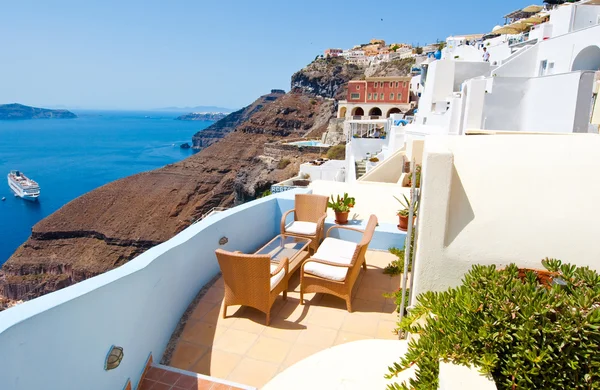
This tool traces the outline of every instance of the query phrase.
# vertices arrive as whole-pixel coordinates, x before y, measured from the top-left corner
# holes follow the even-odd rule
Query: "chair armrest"
[[[285,233],[285,231],[286,219],[289,214],[293,212],[295,213],[295,209],[291,209],[284,213],[281,220],[281,234]]]
[[[322,217],[318,219],[317,224],[316,237],[319,239],[323,237],[324,232],[324,228],[325,220],[327,216],[326,212]]]
[[[335,226],[330,227],[327,232],[327,236],[328,238],[330,234],[333,229],[342,229],[349,230],[361,233],[364,233],[364,230],[359,229],[355,228],[338,225],[333,225]]]
[[[288,274],[289,266],[289,261],[287,257],[284,258],[284,259],[280,261],[278,266],[274,271],[269,274],[272,276],[273,276],[280,272],[281,270],[285,268],[285,274]]]
[[[304,272],[304,268],[307,263],[311,262],[315,262],[327,265],[338,267],[350,268],[353,267],[353,263],[349,264],[342,264],[314,258],[309,258],[302,263],[302,273]]]

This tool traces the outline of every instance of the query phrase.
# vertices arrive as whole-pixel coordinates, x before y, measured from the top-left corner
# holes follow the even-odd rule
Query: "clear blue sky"
[[[153,1],[115,0],[39,1],[1,1],[0,10],[0,103],[18,102],[36,106],[64,106],[75,108],[145,109],[172,106],[214,105],[235,108],[242,107],[273,88],[289,89],[290,76],[329,47],[347,48],[374,38],[381,38],[389,42],[430,43],[454,34],[483,33],[502,23],[504,14],[531,4],[532,0],[477,1],[473,0],[438,1],[374,0],[302,0],[239,0]]]

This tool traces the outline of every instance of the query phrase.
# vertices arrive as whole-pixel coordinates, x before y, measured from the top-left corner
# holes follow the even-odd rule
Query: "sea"
[[[71,110],[79,117],[74,119],[44,119],[9,121],[0,121],[0,199],[5,198],[0,204],[0,265],[4,263],[30,235],[32,227],[39,221],[57,210],[70,201],[92,190],[115,180],[182,160],[192,155],[195,151],[191,149],[181,149],[180,144],[187,142],[191,144],[192,135],[214,123],[210,121],[182,121],[174,119],[183,113],[172,112],[114,111],[93,111]],[[7,183],[6,176],[10,170],[19,170],[40,184],[41,194],[38,202],[30,202],[14,196]]]

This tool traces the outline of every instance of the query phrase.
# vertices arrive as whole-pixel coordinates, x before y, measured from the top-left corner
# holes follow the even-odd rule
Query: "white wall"
[[[593,82],[593,72],[571,72],[567,73],[541,77],[525,78],[510,78],[496,77],[492,78],[492,87],[485,96],[483,128],[490,130],[506,130],[544,132],[587,132],[588,128]],[[559,91],[561,98],[556,98]]]
[[[182,314],[199,290],[220,271],[214,252],[218,246],[230,250],[253,251],[277,234],[282,213],[276,197],[267,197],[217,214],[193,225],[167,242],[152,248],[119,268],[9,309],[0,313],[0,374],[2,390],[59,389],[122,389],[129,377],[135,389],[150,352],[158,362]],[[112,344],[124,347],[124,357],[119,367],[109,371],[104,371],[104,361]],[[219,246],[219,239],[225,236],[230,240],[225,246]],[[252,221],[251,235],[243,221]],[[294,207],[291,201],[287,208]]]
[[[573,5],[569,4],[570,5],[566,5],[554,8],[550,13],[550,18],[549,23],[551,23],[553,27],[552,26],[553,37],[555,37],[566,34],[570,31],[571,21],[574,9]]]
[[[600,6],[596,5],[575,5],[575,13],[574,17],[572,30],[574,31],[590,27],[596,25],[598,21],[598,17],[600,14]]]
[[[310,180],[320,180],[341,181],[345,181],[345,170],[346,164],[345,160],[330,160],[319,166],[313,165],[309,163],[301,164],[300,169],[299,176],[305,173],[310,175]],[[341,177],[341,180],[337,180]]]
[[[570,263],[600,269],[600,242],[597,238],[597,218],[600,213],[600,204],[594,195],[600,191],[600,182],[594,179],[600,169],[600,136],[588,134],[575,135],[511,135],[452,137],[428,137],[425,144],[422,178],[422,197],[420,205],[414,287],[411,291],[415,294],[430,290],[440,291],[460,284],[460,280],[473,264],[492,264],[503,267],[513,262],[522,267],[541,268],[540,260],[546,257],[555,257]]]
[[[592,27],[569,34],[538,43],[539,48],[534,70],[536,74],[539,67],[539,63],[544,60],[554,63],[554,73],[561,73],[571,71],[573,62],[579,52],[589,46],[600,46],[600,24]],[[570,6],[566,6],[563,8],[570,8]]]
[[[488,76],[490,71],[490,65],[488,62],[478,61],[472,62],[460,61],[456,61],[455,66],[453,87],[453,91],[460,91],[461,85],[463,82],[469,79],[481,76]]]
[[[538,45],[534,46],[526,47],[522,49],[514,56],[494,70],[492,73],[499,77],[531,77],[537,75],[536,69],[538,54]]]

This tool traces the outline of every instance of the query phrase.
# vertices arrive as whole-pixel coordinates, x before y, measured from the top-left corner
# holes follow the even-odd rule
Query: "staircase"
[[[364,160],[360,161],[355,162],[356,178],[358,179],[363,176],[366,172],[366,161]]]

